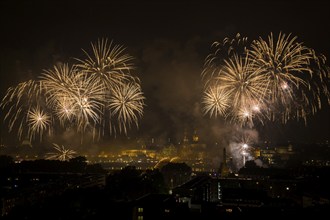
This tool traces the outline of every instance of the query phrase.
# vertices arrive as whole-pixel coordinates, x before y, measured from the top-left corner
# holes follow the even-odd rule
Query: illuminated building
[[[257,148],[254,148],[253,154],[254,152],[254,158],[259,158],[261,155],[261,151],[259,147],[255,147]]]
[[[270,165],[278,166],[279,165],[284,165],[286,161],[288,161],[290,158],[291,157],[297,153],[293,150],[293,146],[290,144],[287,146],[281,146],[271,147],[267,147],[263,149],[260,149],[260,158],[262,159]]]
[[[193,158],[201,160],[204,160],[206,151],[206,144],[201,143],[198,135],[196,130],[194,130],[194,134],[192,135],[191,140],[187,137],[187,132],[185,131],[184,135],[182,148],[181,151],[181,157],[184,158],[190,159]]]
[[[142,155],[152,158],[155,158],[156,156],[156,152],[155,150],[137,149],[134,149],[130,150],[123,150],[121,153],[121,155],[125,156],[134,157],[140,157]]]
[[[173,219],[175,212],[176,203],[174,198],[170,195],[164,194],[147,194],[137,199],[135,202],[133,209],[133,220],[137,220],[158,219]]]

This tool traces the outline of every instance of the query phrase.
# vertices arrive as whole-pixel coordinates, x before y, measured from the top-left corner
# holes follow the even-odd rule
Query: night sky
[[[135,57],[136,72],[141,80],[142,88],[146,98],[146,104],[143,116],[139,123],[139,129],[134,128],[129,131],[128,136],[140,137],[145,136],[180,139],[185,129],[189,131],[196,129],[206,141],[222,139],[233,128],[222,120],[202,115],[201,108],[202,84],[200,75],[203,67],[205,57],[209,54],[211,44],[215,41],[222,41],[226,36],[233,37],[238,33],[251,39],[256,39],[260,36],[266,38],[271,31],[276,35],[281,32],[297,36],[299,41],[330,59],[330,3],[322,0],[304,1],[262,1],[252,0],[240,1],[236,0],[220,1],[178,1],[166,0],[158,1],[118,1],[83,0],[71,1],[12,1],[2,0],[0,4],[1,28],[1,98],[9,86],[14,86],[18,83],[38,76],[44,69],[48,69],[58,62],[73,62],[74,57],[83,57],[82,49],[90,49],[90,43],[100,38],[108,38],[116,44],[125,45],[127,53]],[[260,139],[276,141],[316,142],[330,139],[330,108],[325,102],[322,110],[315,115],[308,118],[306,127],[303,122],[291,121],[286,124],[270,123],[254,128]],[[8,139],[6,126],[2,124],[1,129],[2,141]]]

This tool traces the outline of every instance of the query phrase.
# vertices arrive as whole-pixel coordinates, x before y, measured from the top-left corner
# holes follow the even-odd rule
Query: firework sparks
[[[47,153],[46,159],[50,160],[54,160],[67,161],[72,158],[73,158],[76,153],[75,151],[68,149],[67,149],[62,145],[63,146],[56,145],[58,144],[53,143],[54,147],[52,148],[56,151],[55,152]]]
[[[258,134],[256,130],[250,129],[245,129],[237,127],[234,132],[232,136],[232,140],[230,142],[229,148],[232,158],[233,156],[234,161],[236,164],[236,168],[240,168],[244,166],[247,159],[248,160],[254,159],[252,153],[254,149],[254,145],[258,142]]]
[[[265,119],[272,120],[279,118],[284,122],[292,118],[303,118],[306,122],[306,117],[310,112],[314,113],[321,108],[321,96],[326,95],[329,104],[330,98],[327,79],[329,79],[329,68],[325,64],[325,58],[322,56],[317,56],[313,50],[305,46],[301,43],[297,42],[297,37],[293,37],[280,33],[276,40],[271,33],[267,42],[261,38],[252,42],[250,47],[246,47],[239,53],[234,50],[235,42],[244,42],[237,40],[239,36],[232,40],[226,38],[222,44],[218,43],[212,44],[219,48],[207,57],[202,75],[202,78],[205,84],[204,109],[205,114],[224,116],[225,118],[229,118],[231,122],[235,122],[240,124],[253,126],[255,121],[264,123]],[[221,100],[214,95],[213,89],[218,88],[218,95],[225,94],[228,98]],[[219,52],[227,45],[230,45],[228,52],[224,54]]]
[[[237,34],[236,34],[235,38],[230,38],[226,37],[222,42],[214,42],[211,47],[212,51],[206,58],[205,60],[204,69],[202,72],[202,77],[205,82],[205,87],[209,86],[209,83],[213,85],[214,80],[213,80],[215,75],[216,76],[218,72],[219,68],[225,64],[225,59],[231,57],[235,54],[244,54],[246,51],[247,37],[242,37],[239,33]]]
[[[140,85],[135,83],[126,84],[115,86],[112,92],[110,99],[109,107],[112,115],[116,115],[119,120],[119,131],[124,130],[126,134],[127,129],[126,125],[130,126],[134,122],[138,127],[137,121],[138,123],[138,117],[141,117],[143,113],[144,100],[145,98],[142,93]]]
[[[125,53],[125,48],[118,45],[114,45],[106,39],[101,39],[96,43],[92,43],[92,53],[90,54],[84,50],[87,60],[76,59],[80,62],[77,66],[79,70],[88,77],[89,77],[93,85],[103,90],[103,101],[104,107],[101,108],[102,114],[105,118],[108,114],[110,118],[109,126],[111,131],[117,131],[116,127],[118,127],[120,132],[127,133],[127,126],[130,127],[131,123],[135,123],[138,128],[138,116],[142,116],[143,112],[143,103],[144,97],[140,87],[138,78],[134,77],[131,72],[134,68],[132,61],[133,58]],[[103,127],[105,127],[104,120],[103,121]]]
[[[87,131],[92,131],[94,136],[97,130],[100,138],[106,128],[106,121],[110,121],[110,132],[115,128],[114,124],[118,124],[119,131],[127,133],[127,129],[134,123],[138,126],[138,119],[143,115],[144,98],[138,78],[133,76],[131,72],[133,68],[132,57],[124,53],[125,47],[114,45],[106,40],[99,40],[96,44],[92,44],[93,53],[89,54],[84,50],[87,59],[83,60],[77,59],[80,63],[71,67],[67,64],[55,65],[52,69],[44,70],[37,80],[31,80],[19,84],[15,87],[9,88],[0,105],[4,109],[9,109],[4,119],[9,122],[9,130],[11,131],[18,127],[19,140],[29,134],[30,140],[35,138],[36,133],[39,133],[42,139],[42,133],[47,130],[50,131],[55,122],[59,122],[60,127],[74,126],[77,128],[77,132],[82,133]],[[24,130],[28,127],[28,131]]]
[[[6,94],[2,100],[0,105],[3,109],[7,109],[7,113],[5,115],[4,120],[8,122],[8,126],[10,132],[16,129],[19,139],[24,138],[28,136],[31,141],[32,138],[31,134],[35,134],[35,130],[33,131],[29,130],[39,127],[37,126],[28,126],[26,123],[31,115],[31,113],[36,111],[36,108],[40,110],[41,106],[45,106],[45,97],[43,93],[43,89],[41,83],[38,81],[33,80],[30,80],[20,83],[15,87],[11,87],[7,90]]]
[[[40,140],[42,140],[42,136],[45,131],[50,131],[51,125],[50,115],[49,117],[45,112],[41,110],[39,106],[35,107],[37,108],[31,108],[33,109],[29,110],[27,117],[30,134],[30,137],[33,139],[35,135],[36,134],[40,134]]]
[[[277,38],[277,40],[270,34],[267,41],[261,38],[252,42],[251,46],[250,55],[253,62],[253,69],[261,71],[261,74],[266,76],[268,80],[268,89],[263,100],[266,100],[268,105],[274,108],[270,113],[271,115],[281,114],[284,122],[292,116],[292,113],[304,118],[306,117],[306,108],[307,108],[314,104],[307,99],[307,93],[311,92],[310,87],[309,79],[311,79],[313,72],[310,64],[313,59],[313,51],[301,43],[297,42],[297,37],[293,37],[280,33]],[[299,103],[295,100],[301,100]]]
[[[131,71],[134,67],[132,62],[133,58],[129,55],[124,53],[126,49],[122,46],[118,45],[113,45],[112,41],[109,44],[107,39],[102,39],[97,41],[97,43],[92,43],[92,52],[90,55],[87,51],[83,50],[87,58],[83,60],[77,59],[78,62],[77,67],[82,71],[90,76],[92,81],[96,84],[101,84],[105,90],[112,89],[115,85],[123,83],[125,81],[131,81],[132,79]]]
[[[264,75],[260,75],[258,71],[252,71],[251,64],[248,55],[241,57],[236,54],[224,61],[224,64],[219,68],[215,74],[213,74],[214,86],[216,89],[207,87],[204,100],[204,105],[205,113],[209,113],[212,115],[218,115],[224,116],[232,121],[238,122],[243,125],[246,124],[253,125],[253,117],[256,113],[260,113],[260,105],[264,104],[262,102],[264,95],[267,91],[267,87],[265,85],[266,79]],[[258,106],[259,111],[255,111],[256,106]]]
[[[204,114],[210,114],[211,118],[212,116],[217,117],[218,115],[222,116],[226,116],[226,113],[229,106],[229,103],[230,93],[218,86],[219,87],[215,86],[216,87],[212,87],[208,88],[208,90],[204,92],[203,101],[204,106],[203,108]]]
[[[46,89],[46,94],[48,98],[50,105],[54,106],[55,113],[63,125],[67,121],[76,123],[78,131],[82,132],[85,131],[88,125],[94,125],[99,123],[102,113],[104,95],[103,88],[99,85],[93,83],[89,77],[79,72],[74,68],[69,68],[68,63],[63,65],[57,66],[50,70],[46,70],[41,77],[41,81]]]

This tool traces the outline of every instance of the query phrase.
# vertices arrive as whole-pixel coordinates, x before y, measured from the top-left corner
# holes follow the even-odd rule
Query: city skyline
[[[236,126],[227,122],[222,118],[214,118],[203,114],[201,103],[203,88],[201,76],[205,59],[210,52],[210,47],[214,41],[220,41],[227,37],[233,37],[238,33],[250,39],[266,38],[271,33],[277,34],[281,32],[297,36],[298,41],[329,58],[330,53],[329,34],[329,15],[326,10],[328,3],[317,1],[311,4],[294,1],[276,1],[267,3],[255,0],[248,3],[239,1],[219,4],[215,1],[208,1],[192,3],[188,1],[172,2],[126,1],[122,2],[86,1],[63,3],[52,1],[45,3],[33,1],[27,3],[3,1],[1,9],[1,22],[4,29],[4,40],[1,45],[1,98],[9,86],[14,86],[23,81],[36,78],[45,69],[49,69],[58,62],[74,62],[73,57],[82,58],[84,54],[81,49],[90,49],[90,43],[102,38],[107,38],[116,44],[123,45],[128,53],[133,56],[137,74],[140,80],[143,93],[146,98],[142,116],[139,120],[139,129],[133,128],[127,132],[128,136],[141,137],[146,136],[178,139],[186,129],[197,129],[200,134],[215,141],[230,137],[237,130]],[[307,127],[303,121],[289,120],[286,124],[268,121],[263,125],[247,129],[258,133],[259,137],[266,140],[315,142],[329,140],[330,112],[329,103],[323,102],[322,109],[307,118]],[[1,132],[2,140],[6,139],[7,127],[2,123]],[[110,135],[104,139],[115,137]],[[58,137],[64,141],[65,137]]]

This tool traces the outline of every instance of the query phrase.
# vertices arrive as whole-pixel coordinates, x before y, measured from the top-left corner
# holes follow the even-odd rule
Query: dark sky
[[[137,73],[141,80],[146,99],[146,106],[139,130],[133,129],[127,135],[150,136],[179,139],[185,129],[196,129],[206,139],[210,138],[221,139],[224,131],[232,129],[220,119],[211,119],[201,114],[200,105],[202,86],[200,78],[204,60],[213,41],[220,41],[227,36],[233,36],[237,33],[254,40],[259,36],[266,38],[270,32],[277,34],[281,31],[298,37],[299,41],[330,58],[330,4],[325,1],[268,1],[262,0],[194,1],[164,1],[129,1],[125,0],[119,1],[82,0],[72,1],[28,1],[2,0],[0,4],[1,28],[1,98],[7,88],[27,79],[35,78],[44,69],[50,68],[57,62],[72,62],[73,57],[83,57],[82,49],[90,49],[90,43],[102,38],[112,39],[114,43],[123,45],[127,48],[127,52],[136,58]],[[330,114],[329,106],[325,105],[323,109],[314,116],[309,117],[307,127],[301,122],[291,122],[284,124],[269,123],[256,129],[261,139],[301,141],[322,141],[330,139]],[[3,137],[7,128],[3,124],[1,128]]]

